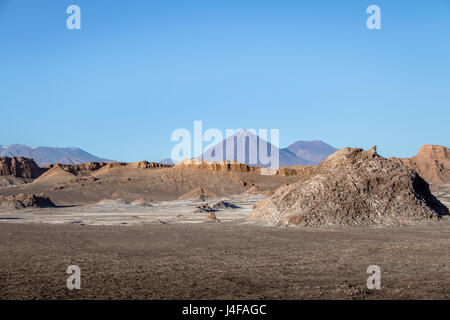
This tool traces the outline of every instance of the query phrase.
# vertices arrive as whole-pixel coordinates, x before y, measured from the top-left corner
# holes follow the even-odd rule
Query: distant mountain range
[[[13,157],[19,157],[32,158],[40,166],[56,163],[63,164],[77,164],[91,162],[112,162],[111,160],[100,158],[78,148],[67,148],[45,147],[35,147],[24,145],[17,144],[13,145],[7,146],[0,145],[0,156]]]
[[[306,160],[316,164],[318,164],[328,157],[330,155],[339,150],[335,148],[322,141],[297,141],[285,149],[290,151],[295,154],[298,158]]]
[[[206,151],[201,157],[203,160],[212,161],[235,160],[253,166],[258,166],[263,167],[268,166],[264,159],[260,159],[258,152],[261,146],[265,146],[269,155],[279,156],[279,166],[312,165],[316,165],[333,153],[338,150],[333,147],[321,141],[299,141],[294,143],[287,148],[279,149],[270,143],[249,131],[239,131]],[[40,166],[57,163],[62,164],[78,164],[90,162],[115,162],[112,160],[101,158],[91,154],[79,148],[36,147],[24,145],[17,144],[8,146],[0,145],[0,156],[32,158]],[[165,159],[160,163],[173,164],[172,159]],[[219,160],[215,155],[222,155]],[[256,143],[248,143],[253,140]]]
[[[206,161],[221,161],[226,160],[237,161],[248,165],[265,167],[269,166],[265,160],[259,158],[259,149],[264,145],[268,155],[279,156],[279,166],[312,165],[316,165],[336,151],[337,149],[321,141],[299,141],[286,148],[279,149],[267,141],[249,131],[239,131],[206,151],[200,158]]]

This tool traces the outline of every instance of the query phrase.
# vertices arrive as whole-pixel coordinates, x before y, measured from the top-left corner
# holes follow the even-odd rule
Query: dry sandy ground
[[[202,223],[206,213],[195,213],[192,209],[201,202],[186,200],[152,202],[152,207],[142,207],[125,204],[91,205],[62,208],[17,210],[0,208],[0,299],[399,299],[450,299],[450,221],[449,216],[439,223],[408,227],[341,228],[325,229],[295,229],[263,226],[246,222],[246,218],[251,211],[254,203],[261,199],[260,195],[242,195],[225,198],[241,208],[215,212],[221,223]],[[82,271],[82,287],[80,291],[68,291],[66,287],[68,265],[79,265]],[[366,272],[368,265],[379,265],[382,271],[380,291],[369,290],[365,287],[368,276]],[[448,200],[448,190],[444,188],[438,196],[442,202]],[[207,201],[212,204],[220,199]],[[161,219],[168,224],[159,224]]]
[[[450,299],[450,223],[448,219],[438,224],[409,227],[390,227],[317,230],[291,229],[262,226],[235,221],[216,223],[171,223],[164,225],[153,223],[129,226],[115,226],[21,223],[0,223],[0,299],[317,299],[432,299]],[[69,265],[81,266],[82,279],[81,290],[69,292],[66,287],[66,270]],[[366,290],[367,267],[375,263],[382,269],[381,291]]]
[[[202,223],[205,219],[207,213],[197,213],[193,211],[198,206],[206,203],[213,204],[223,200],[238,206],[238,209],[233,209],[219,210],[214,213],[221,222],[243,220],[251,213],[254,204],[264,197],[260,195],[238,195],[225,198],[212,199],[205,202],[193,200],[185,200],[163,201],[152,202],[150,206],[136,206],[129,204],[125,204],[115,203],[103,205],[93,205],[66,207],[61,207],[42,209],[37,210],[33,208],[28,209],[16,210],[0,207],[0,222],[7,223],[35,223],[58,224],[100,225],[119,226],[132,226],[155,223],[166,222],[171,224],[176,223]]]
[[[433,191],[434,196],[436,196],[439,200],[440,201],[449,208],[450,208],[450,183],[446,183],[448,184],[443,184],[438,186],[434,186]]]

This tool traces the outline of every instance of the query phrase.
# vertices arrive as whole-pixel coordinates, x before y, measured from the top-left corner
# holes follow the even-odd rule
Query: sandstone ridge
[[[18,157],[0,157],[0,175],[5,176],[11,176],[23,178],[34,179],[40,176],[43,171],[35,162],[33,159]]]
[[[423,145],[420,149],[416,156],[409,158],[391,158],[389,159],[415,170],[423,178],[428,182],[434,184],[441,184],[450,182],[450,149],[444,146],[434,145]]]

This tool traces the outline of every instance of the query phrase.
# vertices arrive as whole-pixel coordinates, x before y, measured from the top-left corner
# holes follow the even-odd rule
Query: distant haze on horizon
[[[425,144],[450,146],[450,90],[450,41],[450,1],[442,0],[425,3],[405,1],[376,1],[381,10],[382,30],[368,30],[366,9],[373,1],[236,1],[173,1],[164,3],[151,1],[116,2],[104,1],[0,0],[0,145],[22,144],[35,146],[76,147],[102,158],[124,161],[157,161],[170,157],[172,147],[171,132],[184,127],[193,133],[194,120],[203,120],[204,129],[217,128],[225,134],[225,129],[280,129],[280,147],[284,148],[297,141],[321,140],[337,148],[349,146],[367,148],[377,145],[379,153],[386,157],[411,157]],[[82,10],[82,30],[66,29],[66,7],[76,3]]]

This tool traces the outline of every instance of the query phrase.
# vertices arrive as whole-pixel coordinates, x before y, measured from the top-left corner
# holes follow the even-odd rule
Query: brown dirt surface
[[[134,227],[106,227],[74,225],[20,224],[0,223],[0,256],[8,258],[0,258],[0,299],[6,299],[450,299],[450,262],[448,253],[450,246],[450,224],[403,227],[384,227],[298,230],[290,228],[262,227],[253,224],[222,223],[149,225]],[[71,264],[81,267],[81,290],[68,291],[66,287],[67,269]],[[366,272],[369,265],[378,265],[381,269],[381,290],[367,290],[366,283],[369,276]]]
[[[252,186],[244,192],[247,194],[257,194],[261,193],[261,188],[259,186],[253,185],[255,186]]]

